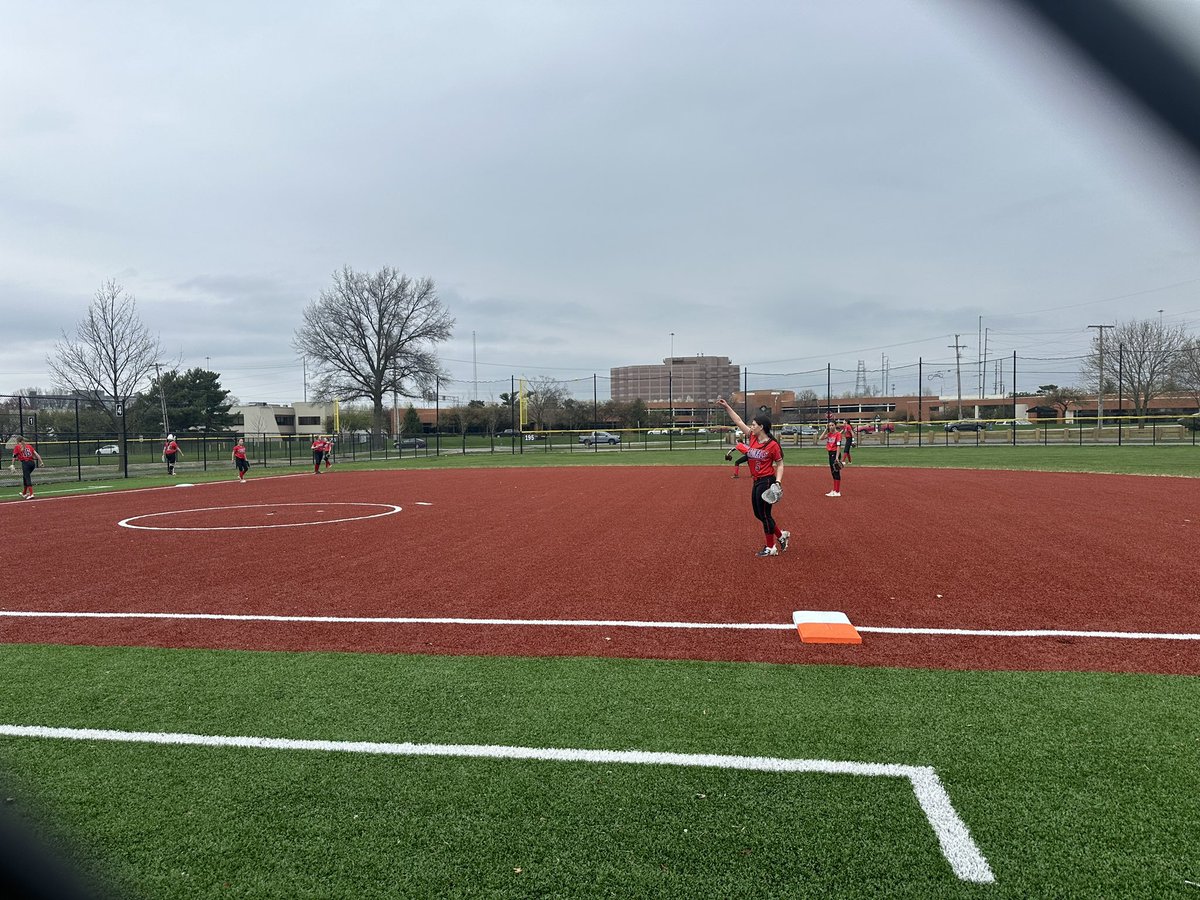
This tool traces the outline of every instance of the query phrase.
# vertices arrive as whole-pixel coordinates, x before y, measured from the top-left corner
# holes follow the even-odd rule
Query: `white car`
[[[579,441],[589,446],[606,443],[610,445],[615,445],[621,442],[621,436],[605,431],[594,431],[580,436]]]
[[[99,447],[94,453],[99,456],[118,455],[120,454],[120,447],[116,444],[110,444]]]

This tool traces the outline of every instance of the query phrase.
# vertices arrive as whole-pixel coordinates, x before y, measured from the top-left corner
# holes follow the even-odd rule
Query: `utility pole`
[[[1097,325],[1089,325],[1088,328],[1096,328],[1099,332],[1099,369],[1097,399],[1097,430],[1102,429],[1103,423],[1103,402],[1104,380],[1104,330],[1114,328],[1114,325],[1108,325],[1101,324]]]
[[[962,393],[961,370],[961,349],[965,349],[965,345],[960,345],[959,340],[960,334],[955,334],[955,344],[946,346],[955,348],[956,354],[957,394],[957,418],[962,419]]]
[[[164,436],[170,433],[170,429],[165,399],[165,395],[163,387],[161,371],[159,362],[154,362],[160,395],[160,399],[163,427],[163,432]]]

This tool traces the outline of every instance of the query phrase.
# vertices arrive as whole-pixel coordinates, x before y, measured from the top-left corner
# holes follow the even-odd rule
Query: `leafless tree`
[[[56,343],[54,355],[47,358],[48,366],[58,385],[67,392],[88,400],[107,412],[115,430],[119,431],[120,420],[117,414],[117,403],[136,394],[148,381],[162,355],[159,339],[150,333],[137,315],[135,298],[114,280],[109,280],[98,289],[85,317],[77,325],[74,338],[69,338],[64,330],[62,340]]]
[[[561,410],[568,395],[565,385],[546,376],[540,376],[527,383],[525,391],[526,401],[526,417],[528,422],[537,424],[538,428],[545,429],[552,426],[554,418]]]
[[[1176,378],[1180,389],[1190,395],[1196,403],[1200,406],[1200,340],[1192,339],[1190,343],[1183,349],[1180,355],[1180,363],[1176,372]]]
[[[1058,411],[1060,420],[1064,419],[1070,407],[1079,403],[1084,398],[1084,392],[1071,387],[1062,387],[1052,384],[1039,386],[1038,391],[1050,405]]]
[[[416,398],[431,390],[441,372],[434,348],[452,335],[454,322],[441,302],[431,278],[413,279],[388,266],[373,274],[356,272],[348,266],[333,274],[333,285],[303,309],[303,324],[294,335],[294,348],[308,359],[316,373],[315,396],[319,399],[369,399],[373,405],[374,431],[381,435],[385,429],[384,396],[393,392],[406,398]]]
[[[1189,343],[1190,337],[1181,325],[1165,325],[1155,318],[1118,323],[1105,340],[1104,367],[1104,382],[1117,383],[1120,375],[1120,386],[1125,397],[1132,399],[1135,415],[1142,418],[1146,415],[1152,401],[1164,391],[1175,375],[1181,359],[1181,352]],[[1092,351],[1081,366],[1086,383],[1099,384],[1099,334],[1092,338]]]

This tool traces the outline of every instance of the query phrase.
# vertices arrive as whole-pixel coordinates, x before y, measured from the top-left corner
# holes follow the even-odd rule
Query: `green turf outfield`
[[[0,693],[0,723],[229,735],[707,753],[933,765],[997,878],[993,885],[956,880],[903,779],[593,763],[384,757],[306,751],[161,746],[0,737],[7,811],[72,831],[76,857],[140,895],[155,897],[1195,897],[1200,879],[1200,679],[1161,676],[900,670],[591,659],[524,659],[0,646],[6,690]]]

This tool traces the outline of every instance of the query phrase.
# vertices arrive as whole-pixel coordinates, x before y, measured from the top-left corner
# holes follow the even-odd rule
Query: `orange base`
[[[792,616],[802,642],[814,643],[862,644],[862,638],[844,613],[832,611],[797,611]]]

